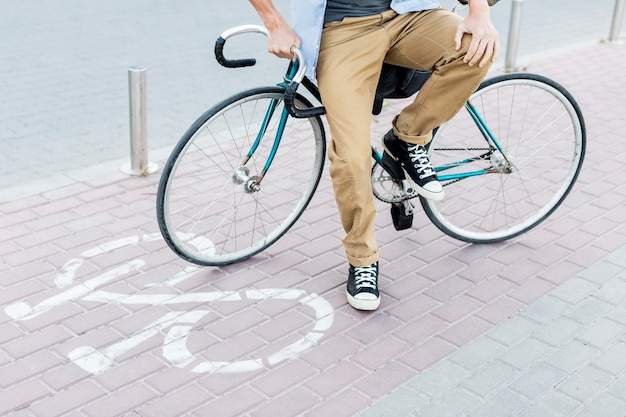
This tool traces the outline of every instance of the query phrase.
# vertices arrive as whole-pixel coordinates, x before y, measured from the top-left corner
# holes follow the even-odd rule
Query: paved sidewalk
[[[626,46],[598,44],[533,63],[530,70],[552,77],[567,87],[579,101],[588,125],[588,151],[582,175],[563,207],[535,231],[509,242],[487,246],[463,244],[440,234],[422,214],[417,216],[413,229],[399,233],[393,229],[386,207],[381,204],[378,222],[382,254],[382,306],[376,313],[356,312],[345,303],[345,263],[339,242],[341,235],[327,174],[308,211],[290,232],[269,250],[243,263],[222,268],[196,268],[177,258],[160,238],[153,209],[157,176],[133,179],[120,174],[101,175],[0,205],[0,415],[25,416],[298,416],[564,416],[626,417],[626,195],[625,86]],[[375,136],[385,131],[396,103],[372,126]]]

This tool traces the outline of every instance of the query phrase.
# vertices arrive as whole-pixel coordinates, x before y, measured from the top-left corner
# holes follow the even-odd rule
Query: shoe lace
[[[423,146],[417,145],[408,145],[409,156],[421,179],[431,176],[436,175],[428,156],[426,150]]]
[[[355,273],[355,285],[358,290],[364,287],[375,289],[377,288],[376,277],[377,279],[377,264],[367,266],[363,267],[354,267]]]

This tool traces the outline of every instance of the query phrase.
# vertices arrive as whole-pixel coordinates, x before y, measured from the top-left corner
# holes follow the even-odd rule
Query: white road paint
[[[194,355],[187,347],[188,340],[194,331],[194,325],[213,312],[208,310],[172,311],[144,327],[125,339],[98,350],[90,346],[83,346],[75,349],[68,354],[69,359],[86,371],[93,374],[102,373],[114,366],[118,358],[149,339],[166,331],[162,350],[163,356],[175,366],[196,373],[232,373],[249,372],[262,369],[296,357],[317,344],[334,322],[334,310],[327,300],[316,294],[309,294],[302,290],[277,288],[244,290],[239,292],[223,291],[186,293],[128,294],[116,293],[97,289],[145,266],[145,261],[138,259],[127,262],[82,283],[76,283],[76,275],[81,266],[90,258],[104,255],[127,246],[136,245],[161,239],[160,233],[141,236],[132,236],[103,244],[82,253],[80,258],[69,259],[59,271],[54,282],[58,289],[73,286],[34,305],[24,300],[5,307],[5,313],[14,320],[23,321],[30,320],[62,304],[78,300],[125,305],[154,305],[166,306],[196,303],[204,305],[217,302],[241,302],[246,299],[261,302],[270,302],[276,300],[286,300],[297,301],[302,306],[313,309],[315,316],[313,328],[297,341],[263,358],[255,358],[237,361],[204,361]],[[202,269],[196,267],[187,267],[182,271],[163,281],[147,285],[148,288],[173,287],[191,277]],[[188,236],[189,241],[197,241],[201,247],[207,248],[212,245],[204,239]]]

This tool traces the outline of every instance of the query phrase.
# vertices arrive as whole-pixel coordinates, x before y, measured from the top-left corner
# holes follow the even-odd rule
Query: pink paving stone
[[[246,386],[243,386],[222,396],[195,410],[194,415],[199,416],[206,416],[233,417],[242,416],[246,412],[265,401],[265,398],[258,393]]]
[[[437,317],[428,315],[417,319],[398,329],[393,333],[396,337],[414,346],[420,345],[425,341],[440,333],[449,327],[449,325]]]
[[[67,222],[75,220],[77,217],[77,215],[69,211],[65,211],[37,218],[24,223],[26,227],[27,227],[34,232],[47,229],[56,226],[61,225]]]
[[[67,303],[56,307],[55,308],[29,320],[20,321],[20,324],[23,328],[32,333],[45,327],[63,323],[72,318],[84,314],[83,310],[74,304]]]
[[[0,325],[0,346],[7,342],[19,338],[17,337],[21,337],[26,333],[21,330],[17,328],[15,324],[11,323],[4,323]],[[1,387],[2,382],[0,382]]]
[[[111,239],[109,233],[97,227],[95,228],[91,228],[77,232],[70,233],[65,237],[55,242],[57,246],[66,251],[73,251],[74,249],[86,246],[93,247],[97,246],[101,242]],[[76,251],[80,253],[80,250]]]
[[[61,212],[67,211],[73,208],[84,204],[84,202],[72,196],[67,198],[54,200],[46,204],[39,205],[32,208],[33,212],[40,216],[45,216],[56,213]]]
[[[153,389],[161,393],[161,397],[167,396],[168,394],[180,389],[184,390],[190,386],[194,386],[202,375],[203,374],[191,372],[187,369],[182,369],[175,367],[168,367],[144,379],[143,383],[149,386]]]
[[[111,369],[94,377],[95,381],[102,385],[108,390],[112,392],[125,387],[133,383],[163,370],[166,366],[162,361],[149,354],[134,358],[130,361],[117,365]]]
[[[36,280],[25,280],[11,285],[3,286],[2,291],[0,291],[0,304],[2,306],[11,304],[15,302],[24,300],[35,294],[39,294],[46,290],[46,287]]]
[[[113,179],[111,178],[104,179],[112,182],[106,185],[101,185],[97,187],[94,187],[90,190],[84,192],[79,195],[80,199],[88,204],[93,204],[94,201],[102,200],[106,200],[117,196],[125,194],[127,192],[115,181],[110,181]],[[85,182],[90,185],[90,182]]]
[[[43,329],[33,333],[28,334],[21,338],[4,344],[2,349],[16,359],[20,359],[30,355],[31,354],[50,347],[73,337],[73,335],[59,325],[55,325]]]
[[[351,389],[341,392],[337,395],[329,399],[325,399],[324,403],[307,412],[307,417],[346,417],[358,415],[358,413],[366,408],[372,402],[358,391]]]
[[[509,265],[518,260],[527,258],[532,252],[532,250],[521,244],[516,242],[512,242],[504,247],[499,251],[491,255],[490,254],[490,258],[500,263],[505,265]]]
[[[480,262],[492,254],[500,250],[503,244],[468,244],[460,248],[449,255],[450,256],[467,265],[473,265]]]
[[[416,244],[410,244],[404,239],[397,239],[397,238],[389,243],[383,245],[380,249],[381,255],[381,259],[387,260],[391,263],[395,263],[398,259],[408,255],[413,255],[417,253],[421,252]]]
[[[525,304],[530,304],[537,300],[555,288],[555,285],[539,278],[531,278],[531,279],[514,290],[509,293],[508,296]]]
[[[358,324],[359,325],[346,332],[346,335],[354,340],[358,343],[364,344],[368,344],[377,339],[398,328],[401,324],[399,321],[382,313],[372,315],[367,319]]]
[[[347,276],[347,265],[345,268],[346,272],[339,273],[335,270],[327,271],[311,279],[304,281],[298,288],[305,291],[309,294],[316,294],[323,295],[336,289],[340,289],[345,293],[345,288]],[[383,283],[379,283],[379,285],[383,285]],[[344,296],[344,303],[346,302]]]
[[[84,381],[77,384],[72,385],[66,390],[55,394],[32,405],[31,410],[39,417],[55,417],[60,416],[71,411],[76,410],[96,399],[105,396],[106,392],[91,381]]]
[[[435,337],[405,354],[400,360],[403,363],[415,370],[421,372],[427,369],[456,350],[454,345],[439,338]]]
[[[7,415],[11,412],[22,408],[36,401],[46,397],[50,394],[49,390],[40,382],[36,380],[32,380],[24,383],[13,386],[7,389],[0,390],[0,415]]]
[[[552,243],[558,239],[562,235],[554,233],[545,228],[540,229],[542,230],[536,229],[533,231],[526,233],[521,239],[520,237],[519,243],[525,246],[534,250],[542,250],[542,248]]]
[[[267,274],[256,269],[243,267],[239,270],[235,270],[225,278],[213,284],[217,289],[224,291],[238,291],[250,288],[255,284],[266,277]]]
[[[101,417],[120,416],[140,405],[144,404],[157,397],[157,393],[140,383],[125,387],[123,390],[111,394],[82,409],[82,412],[89,417]]]
[[[485,280],[490,277],[496,275],[506,268],[506,266],[489,258],[483,258],[458,273],[459,276],[476,284]]]
[[[1,212],[5,213],[24,212],[31,208],[48,203],[49,201],[48,199],[40,195],[29,197],[9,202],[2,203],[1,208]]]
[[[466,295],[461,295],[461,296],[445,303],[440,307],[432,312],[431,314],[444,320],[449,323],[453,323],[462,318],[480,309],[483,305],[483,304],[472,298]]]
[[[403,257],[394,257],[386,260],[382,259],[380,263],[380,270],[379,272],[380,276],[393,278],[394,283],[406,280],[407,279],[421,281],[425,279],[415,272],[427,265],[423,262],[411,256],[405,256]],[[430,282],[423,284],[426,285],[430,285]]]
[[[315,277],[346,264],[346,262],[344,258],[332,253],[330,253],[320,257],[307,260],[296,266],[294,268],[311,277]]]
[[[407,343],[392,336],[387,336],[368,346],[354,355],[352,360],[366,369],[373,371],[385,364],[390,362],[396,358],[411,346]]]
[[[528,258],[527,260],[515,263],[506,268],[499,276],[504,279],[511,282],[516,285],[521,285],[531,278],[536,276],[547,269],[545,266]]]
[[[448,329],[441,333],[440,333],[438,337],[458,347],[461,347],[480,336],[493,327],[492,325],[476,317],[469,317],[455,324]]]
[[[456,275],[465,268],[465,265],[451,258],[443,257],[442,259],[433,262],[419,271],[420,275],[434,282],[439,282],[446,279],[451,276]]]
[[[266,321],[266,317],[253,309],[244,309],[246,310],[239,311],[214,323],[207,327],[207,331],[222,339],[227,339],[235,336],[249,329],[257,326]]]
[[[563,283],[567,280],[574,277],[584,270],[585,268],[575,264],[571,262],[564,261],[554,265],[546,270],[539,273],[538,276],[554,284],[559,285]]]
[[[41,259],[44,259],[50,255],[58,252],[59,248],[53,243],[43,243],[37,246],[36,250],[31,249],[25,250],[19,250],[3,256],[3,262],[12,267],[18,267],[25,264],[35,262],[40,262]]]
[[[329,251],[338,251],[340,247],[341,243],[334,236],[325,235],[311,241],[304,242],[295,249],[304,255],[309,258],[315,259],[319,257],[323,257],[327,255]]]
[[[455,250],[456,246],[448,241],[442,239],[435,242],[427,245],[418,249],[414,256],[428,265],[432,265],[432,264],[442,260],[449,259],[448,255]]]
[[[284,252],[273,258],[270,261],[260,265],[257,268],[261,271],[269,275],[273,275],[290,269],[309,259],[295,252],[287,251],[289,252]]]
[[[81,315],[73,317],[65,322],[66,326],[77,334],[80,334],[99,327],[108,324],[128,315],[128,311],[118,305],[112,304],[107,304],[101,306]]]
[[[314,326],[315,321],[305,316],[296,310],[292,310],[281,316],[272,319],[258,326],[252,331],[257,335],[266,341],[271,342],[299,331],[307,331]]]
[[[217,398],[221,398],[221,396],[227,393],[238,389],[244,386],[249,386],[249,382],[266,373],[267,369],[263,369],[259,370],[242,373],[208,373],[202,376],[200,380],[197,383]]]
[[[91,375],[74,364],[66,362],[40,376],[39,379],[44,382],[55,391],[58,392],[62,391],[80,382],[89,379]]]
[[[138,245],[127,245],[120,249],[108,252],[104,254],[90,258],[90,262],[104,270],[108,270],[113,269],[124,263],[140,259],[146,255],[146,251]],[[85,245],[84,250],[91,249],[103,244],[118,240],[118,238],[104,238],[93,242],[88,245]],[[132,232],[127,235],[119,238],[125,238],[130,236],[134,236]]]
[[[467,292],[468,295],[484,303],[488,303],[509,291],[516,286],[511,282],[497,276],[483,282],[479,285]]]
[[[528,256],[527,260],[533,261],[543,266],[549,266],[559,262],[566,258],[572,254],[572,252],[558,245],[548,245],[542,249],[534,252]]]
[[[388,314],[399,319],[402,322],[408,322],[422,316],[428,312],[440,306],[442,304],[422,294],[417,294],[395,305],[388,310]]]
[[[266,404],[249,413],[251,417],[287,417],[296,416],[319,404],[320,400],[312,393],[300,387],[288,391],[278,397],[274,398]]]
[[[243,332],[227,340],[219,341],[204,349],[197,355],[204,360],[217,361],[232,361],[249,359],[250,355],[254,355],[255,358],[265,358],[260,350],[269,350],[271,354],[281,349],[276,347],[279,343],[268,343],[251,332]],[[296,341],[291,339],[298,339],[302,336],[295,335],[288,338],[292,342]],[[202,333],[208,336],[214,336],[204,329]],[[288,344],[285,341],[285,346]]]
[[[25,236],[30,236],[32,233],[32,231],[21,224],[14,225],[10,225],[5,227],[0,228],[0,232],[1,240],[10,242],[15,244],[17,238]]]
[[[0,387],[6,389],[28,379],[35,377],[62,363],[61,359],[47,351],[43,351],[18,361],[9,364],[0,368],[0,373],[2,376],[0,379]]]
[[[257,391],[270,398],[273,398],[306,380],[316,374],[317,370],[304,361],[297,359],[298,360],[288,361],[274,367],[258,378],[250,384]]]
[[[396,388],[416,376],[416,372],[399,362],[393,362],[383,366],[373,373],[362,379],[352,386],[352,387],[376,400],[381,398],[391,392]]]
[[[457,276],[452,276],[444,280],[437,283],[428,289],[424,291],[424,294],[436,300],[437,301],[444,302],[453,298],[463,293],[470,288],[473,287],[473,283]]]
[[[572,232],[567,235],[556,241],[557,244],[562,246],[574,252],[579,251],[597,239],[595,235],[590,234],[587,232],[581,230],[577,230]]]
[[[516,300],[505,296],[490,304],[476,313],[476,316],[486,321],[495,325],[512,316],[519,312],[525,305]]]
[[[390,276],[396,277],[391,284],[384,287],[383,290],[384,294],[391,296],[400,301],[411,298],[414,295],[418,294],[430,286],[432,282],[420,276],[412,276],[396,275],[392,273]],[[389,272],[385,267],[385,273]]]
[[[348,360],[339,363],[335,366],[326,370],[308,381],[303,385],[323,399],[329,398],[345,390],[349,387],[356,381],[362,378],[367,372],[352,362]]]
[[[59,225],[35,232],[29,231],[29,233],[14,240],[20,248],[27,249],[37,250],[37,246],[41,245],[44,242],[58,241],[66,238],[71,232],[63,225]],[[45,261],[49,260],[45,257]]]
[[[214,397],[196,384],[189,384],[178,390],[165,392],[160,398],[146,405],[135,410],[135,413],[143,417],[170,416],[176,416],[189,415],[188,411],[192,410],[212,400]]]
[[[323,338],[319,345],[312,348],[301,356],[300,359],[306,361],[319,370],[324,370],[342,361],[362,349],[363,346],[348,338],[343,336],[338,336],[331,339],[325,340]]]

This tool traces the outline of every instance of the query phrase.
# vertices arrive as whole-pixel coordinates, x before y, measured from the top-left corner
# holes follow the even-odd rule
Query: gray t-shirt
[[[391,0],[328,0],[325,13],[325,23],[339,21],[346,17],[357,17],[375,15],[390,10],[390,6]]]

